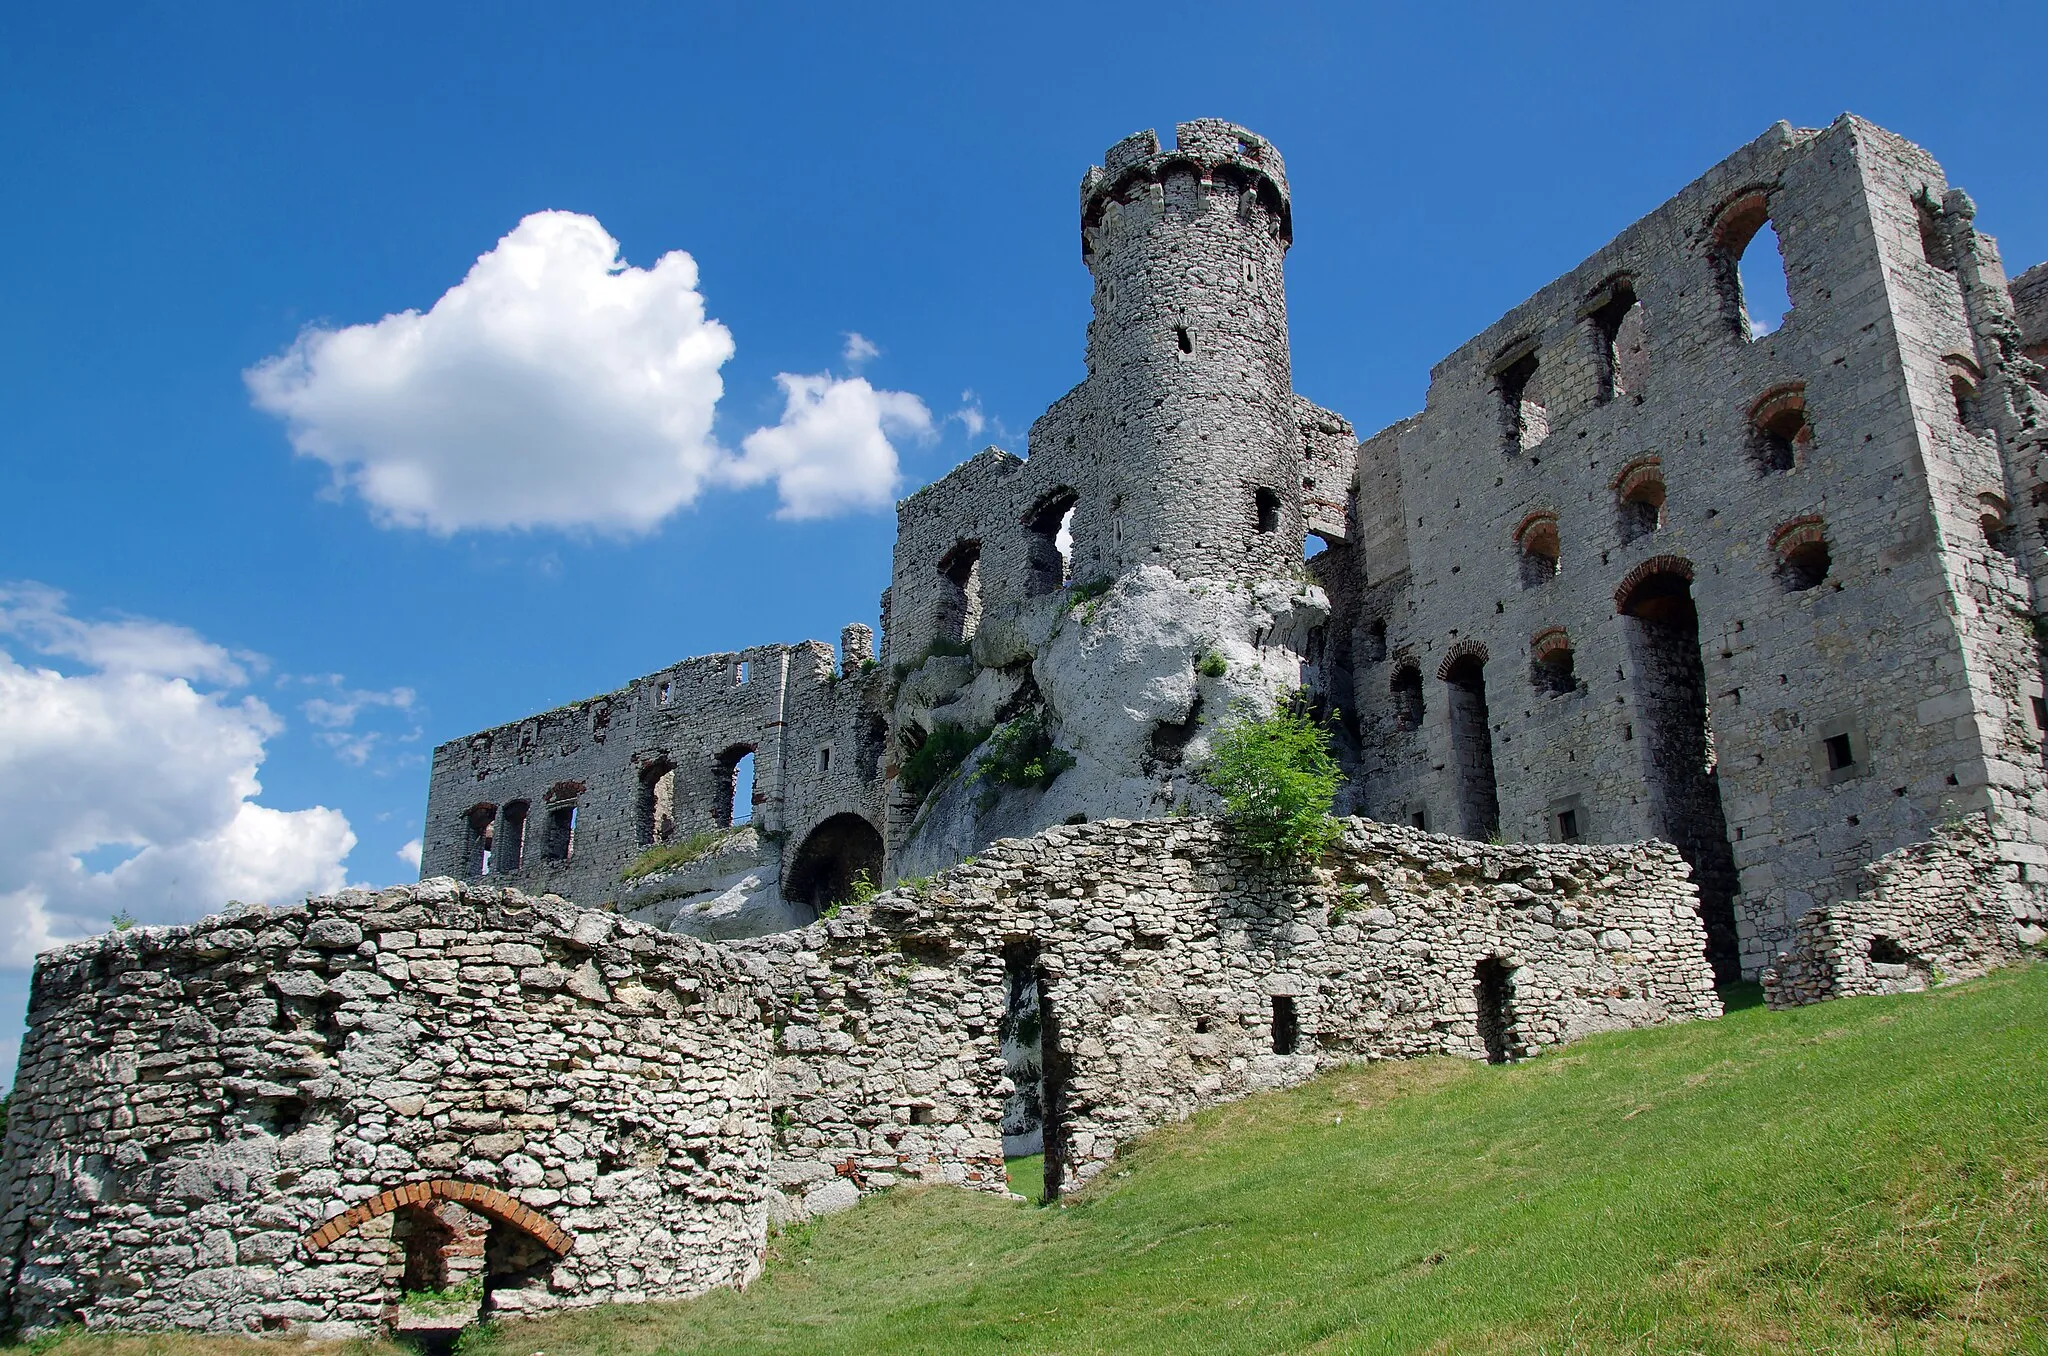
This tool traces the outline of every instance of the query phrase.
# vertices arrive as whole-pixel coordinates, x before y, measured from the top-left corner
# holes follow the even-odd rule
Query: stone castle
[[[1095,283],[1087,378],[1032,426],[1026,458],[991,448],[902,502],[878,656],[873,632],[687,660],[608,694],[442,745],[433,758],[422,883],[107,935],[41,958],[0,1172],[1,1317],[18,1325],[334,1332],[695,1293],[756,1275],[769,1227],[904,1181],[1006,1191],[1006,1159],[1041,1152],[1049,1195],[1083,1185],[1143,1130],[1344,1061],[1444,1054],[1507,1061],[1601,1030],[1718,1016],[1714,979],[1761,978],[1774,1004],[1921,987],[2014,958],[2044,920],[2044,685],[2036,581],[2048,567],[2043,415],[2048,266],[2008,281],[1969,201],[1919,148],[1850,116],[1821,131],[1777,125],[1436,366],[1424,411],[1369,438],[1292,391],[1282,271],[1293,223],[1281,156],[1258,135],[1217,120],[1126,138],[1081,183],[1082,254]],[[1298,699],[1324,715],[1349,776],[1341,840],[1315,863],[1268,863],[1236,844],[1195,775],[1218,728]],[[1744,308],[1745,250],[1771,224],[1793,307],[1769,333]],[[406,1303],[423,1290],[467,1296],[454,1319]]]

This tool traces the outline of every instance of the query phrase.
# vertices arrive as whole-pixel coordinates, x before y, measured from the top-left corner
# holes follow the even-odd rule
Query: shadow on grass
[[[1716,991],[1727,1013],[1763,1008],[1765,1004],[1765,994],[1761,983],[1738,981],[1717,984]]]

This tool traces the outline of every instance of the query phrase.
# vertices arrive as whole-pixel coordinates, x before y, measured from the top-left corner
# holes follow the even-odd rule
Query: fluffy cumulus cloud
[[[527,216],[425,313],[412,310],[340,329],[309,328],[288,350],[244,373],[256,406],[285,420],[296,451],[332,466],[338,484],[356,491],[383,522],[445,533],[466,529],[587,528],[624,533],[644,532],[696,496],[721,459],[711,427],[733,341],[725,326],[707,316],[692,256],[672,251],[645,269],[625,265],[617,242],[590,216],[551,210]]]
[[[257,771],[281,722],[264,702],[237,691],[251,663],[183,628],[150,621],[86,621],[70,616],[59,593],[32,585],[0,587],[0,967],[24,967],[39,949],[105,929],[116,913],[148,922],[186,920],[235,899],[280,900],[340,887],[355,837],[341,812],[323,807],[287,811],[260,804]]]
[[[779,495],[778,517],[798,519],[826,517],[843,512],[889,506],[901,481],[899,457],[892,437],[930,438],[934,430],[933,416],[922,401],[909,393],[875,389],[866,379],[782,373],[776,378],[785,393],[785,409],[778,425],[754,431],[743,441],[741,455],[726,474],[734,484],[749,485],[774,480]]]
[[[399,751],[404,745],[416,744],[425,734],[418,720],[418,695],[409,687],[380,690],[351,688],[341,674],[325,674],[280,679],[280,687],[309,686],[321,693],[300,702],[301,713],[314,729],[313,738],[332,751],[338,760],[355,768],[373,764],[380,773],[424,763],[420,754]],[[364,728],[381,717],[386,728]]]
[[[416,872],[421,868],[423,853],[423,843],[421,839],[415,838],[404,843],[396,852],[398,859]]]
[[[448,534],[471,529],[585,529],[628,534],[647,532],[710,486],[776,485],[782,517],[811,518],[888,506],[899,480],[895,437],[931,437],[935,421],[916,395],[873,388],[864,378],[780,375],[787,408],[780,424],[747,435],[737,456],[718,443],[712,428],[734,342],[725,326],[708,316],[691,255],[670,251],[646,269],[626,265],[617,242],[590,216],[552,210],[527,216],[427,311],[408,310],[369,324],[307,329],[289,349],[244,373],[255,405],[284,420],[295,450],[330,465],[338,489],[358,494],[383,524]],[[851,370],[879,356],[880,347],[858,332],[847,332],[841,356]]]

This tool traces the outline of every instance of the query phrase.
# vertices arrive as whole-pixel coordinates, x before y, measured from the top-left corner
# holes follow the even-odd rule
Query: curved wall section
[[[764,1242],[768,1109],[761,1092],[770,1049],[760,989],[735,960],[706,945],[561,902],[436,880],[379,893],[351,892],[286,908],[250,907],[184,927],[114,933],[46,955],[37,972],[0,1181],[0,1256],[19,1259],[5,1279],[8,1317],[30,1330],[74,1322],[97,1328],[332,1329],[373,1325],[422,1277],[480,1276],[487,1310],[537,1310],[610,1300],[683,1296],[752,1276]]]

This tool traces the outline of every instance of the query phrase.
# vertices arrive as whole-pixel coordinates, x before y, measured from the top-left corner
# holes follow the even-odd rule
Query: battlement
[[[1163,151],[1156,132],[1149,129],[1124,138],[1106,151],[1103,165],[1089,168],[1080,185],[1084,259],[1092,259],[1095,250],[1089,233],[1105,221],[1111,203],[1130,204],[1158,191],[1173,171],[1190,172],[1202,184],[1250,194],[1276,221],[1276,233],[1283,245],[1291,243],[1291,199],[1282,157],[1272,143],[1245,128],[1221,119],[1196,119],[1176,126],[1176,146]]]

